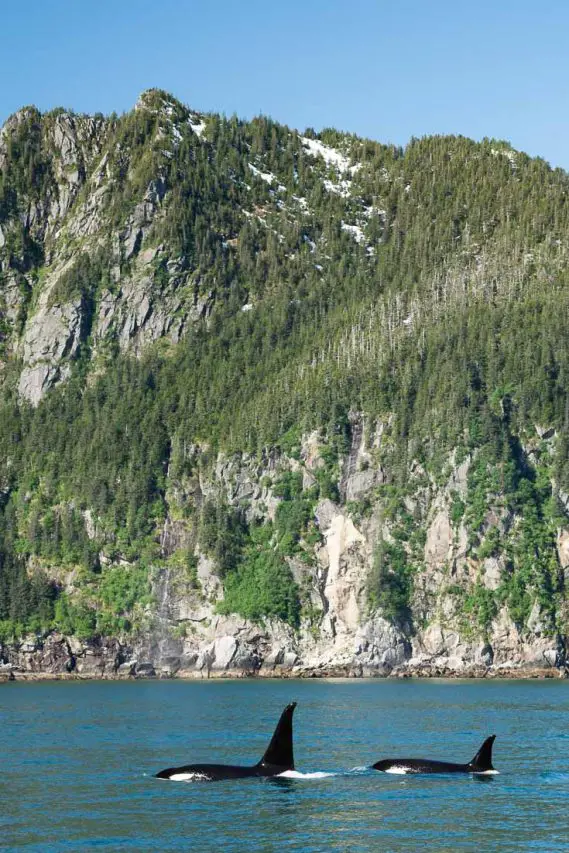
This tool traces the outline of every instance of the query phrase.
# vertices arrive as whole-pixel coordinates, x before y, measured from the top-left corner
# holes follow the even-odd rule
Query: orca
[[[296,701],[286,707],[282,713],[267,749],[259,762],[252,766],[245,766],[214,764],[191,764],[165,769],[155,774],[156,778],[167,779],[174,781],[185,781],[194,780],[213,781],[246,778],[251,777],[273,777],[294,769],[293,744],[293,730],[292,723]]]
[[[492,735],[486,739],[476,754],[469,763],[464,764],[424,759],[409,759],[405,758],[393,759],[384,759],[372,765],[373,769],[383,772],[397,774],[456,773],[479,774],[497,774],[492,764],[492,748],[496,736]]]

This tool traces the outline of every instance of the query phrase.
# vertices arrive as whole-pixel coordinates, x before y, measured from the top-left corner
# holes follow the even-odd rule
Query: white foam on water
[[[179,773],[171,775],[169,778],[170,781],[202,781],[209,780],[208,776],[202,773],[193,772],[195,773]]]
[[[289,770],[277,775],[279,778],[302,779],[319,779],[331,777],[338,775],[337,773],[331,772],[320,772],[304,773],[294,770]]]

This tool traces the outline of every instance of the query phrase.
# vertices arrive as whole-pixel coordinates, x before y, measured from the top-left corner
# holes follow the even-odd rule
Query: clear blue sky
[[[384,141],[405,144],[410,137],[434,133],[460,133],[478,139],[487,136],[510,140],[515,147],[569,169],[569,0],[441,0],[29,0],[1,3],[0,122],[22,105],[34,103],[42,110],[61,105],[85,112],[130,110],[143,88],[162,87],[197,109],[250,117],[261,112],[297,128],[333,126]]]

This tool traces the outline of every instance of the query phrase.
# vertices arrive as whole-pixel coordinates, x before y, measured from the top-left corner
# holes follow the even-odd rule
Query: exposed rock
[[[542,619],[541,608],[537,599],[534,603],[526,624],[529,631],[539,636],[547,629]]]
[[[37,309],[26,327],[21,347],[24,364],[20,377],[18,386],[20,395],[35,405],[39,402],[45,391],[69,373],[70,361],[76,356],[80,343],[82,312],[80,298],[62,305],[50,305],[50,297],[59,277],[71,265],[67,264],[42,293]]]
[[[447,509],[446,508],[437,511],[427,531],[427,536],[425,546],[425,562],[431,565],[440,566],[448,561],[451,553],[451,548],[453,540],[453,533]]]
[[[340,513],[338,506],[328,499],[325,499],[319,502],[315,510],[315,518],[319,527],[323,532],[330,528],[333,521]]]
[[[156,677],[156,672],[154,666],[152,662],[141,662],[136,664],[136,677]]]
[[[375,668],[383,670],[392,668],[402,664],[408,659],[411,651],[409,642],[405,634],[380,616],[376,616],[375,618],[366,622],[362,627],[357,630],[355,637],[355,656],[358,662],[363,665],[369,670]]]
[[[307,469],[310,471],[317,470],[323,467],[325,463],[320,454],[322,443],[318,431],[314,431],[305,438],[302,444],[301,456]]]
[[[285,652],[284,649],[279,647],[271,650],[266,656],[263,661],[263,666],[267,668],[273,668],[284,663]],[[296,654],[295,659],[292,665],[296,662]]]
[[[493,590],[497,589],[500,585],[502,581],[502,561],[494,557],[488,557],[483,562],[483,581],[486,588]]]
[[[484,644],[478,652],[476,657],[477,661],[488,667],[492,666],[494,659],[494,655],[492,647],[490,644]]]
[[[558,531],[557,542],[557,550],[559,562],[564,574],[565,582],[566,586],[569,586],[569,531],[562,529]]]
[[[536,425],[535,429],[540,439],[545,440],[552,439],[555,435],[555,429],[551,427],[547,427]]]
[[[411,496],[413,512],[429,518],[424,558],[416,567],[410,613],[416,624],[390,624],[380,612],[370,613],[366,586],[377,540],[393,541],[390,526],[376,510],[355,525],[342,504],[326,499],[315,505],[314,518],[322,537],[314,546],[315,563],[308,564],[296,556],[286,559],[312,610],[311,621],[303,621],[298,631],[274,619],[258,626],[237,615],[225,616],[215,611],[224,591],[213,559],[201,553],[185,520],[168,513],[161,531],[160,544],[164,560],[181,552],[195,552],[197,565],[191,576],[173,561],[152,572],[154,604],[147,612],[148,627],[127,646],[107,637],[88,642],[52,634],[44,639],[29,635],[16,646],[0,648],[0,658],[19,674],[89,677],[217,677],[243,675],[318,677],[362,677],[400,675],[493,677],[497,673],[544,672],[563,666],[566,660],[564,639],[555,635],[545,613],[535,604],[525,627],[514,624],[505,605],[484,632],[473,625],[465,633],[460,593],[446,594],[449,584],[466,592],[481,581],[490,591],[498,588],[505,570],[501,556],[480,560],[468,550],[464,525],[452,529],[447,509],[450,484],[426,494],[419,490]],[[245,454],[229,458],[220,453],[208,474],[199,466],[168,496],[177,502],[216,500],[220,494],[233,506],[246,506],[249,518],[263,521],[272,516],[281,499],[272,496],[272,485],[283,469],[303,471],[305,461],[289,460],[273,452],[262,460]],[[58,573],[57,583],[73,595],[73,570]],[[563,567],[569,534],[560,530],[557,543]],[[88,510],[83,512],[89,535],[96,535],[96,520]],[[466,469],[448,478],[453,490],[461,489]],[[116,556],[116,564],[131,569],[129,562]],[[195,447],[188,451],[191,459],[201,451]],[[102,554],[101,563],[108,566],[109,558]]]
[[[213,646],[213,653],[212,664],[218,669],[227,669],[235,656],[238,646],[236,639],[232,636],[224,636],[216,640]]]
[[[470,456],[467,456],[458,466],[454,465],[449,482],[449,491],[455,491],[462,498],[466,497],[468,489],[468,473],[470,465]]]
[[[353,501],[358,500],[368,493],[372,487],[377,483],[377,473],[373,470],[368,469],[351,474],[346,480],[345,493],[347,501]]]
[[[361,573],[362,559],[360,546],[364,541],[364,537],[355,527],[351,519],[339,513],[331,517],[329,525],[323,532],[326,540],[327,558],[327,568],[324,593],[331,609],[338,616],[335,625],[336,632],[343,630],[347,632],[356,631],[360,621],[360,606],[365,584]],[[325,508],[319,503],[316,513],[320,526],[326,515],[331,516],[330,506]]]

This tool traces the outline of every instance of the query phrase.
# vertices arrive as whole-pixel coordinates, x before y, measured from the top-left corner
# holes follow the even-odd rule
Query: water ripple
[[[0,691],[0,753],[2,760],[0,827],[3,849],[47,853],[90,850],[177,851],[327,851],[432,851],[569,852],[566,811],[569,792],[569,737],[566,732],[569,691],[568,682],[539,682],[242,681],[232,682],[37,683],[3,685]],[[161,767],[197,762],[253,763],[262,754],[283,706],[297,699],[295,751],[297,770],[272,779],[248,779],[197,785],[164,783],[152,777]],[[467,762],[487,735],[496,732],[495,760],[500,776],[391,776],[375,772],[369,765],[385,756],[412,755]]]

